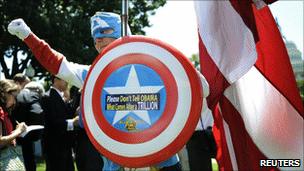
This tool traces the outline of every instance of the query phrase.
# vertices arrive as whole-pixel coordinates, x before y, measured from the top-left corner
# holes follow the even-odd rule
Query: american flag
[[[214,133],[218,148],[217,157],[221,170],[274,170],[278,168],[262,168],[258,165],[261,159],[303,159],[303,141],[304,137],[303,106],[299,93],[285,46],[275,21],[267,5],[259,9],[250,1],[238,0],[228,1],[194,1],[198,24],[200,57],[201,69],[209,84],[210,94],[207,99],[209,107],[213,112],[214,120]],[[303,164],[299,168],[280,168],[288,170],[292,169],[303,170]]]

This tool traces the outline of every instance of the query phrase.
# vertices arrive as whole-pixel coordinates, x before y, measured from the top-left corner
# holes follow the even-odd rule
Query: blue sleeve
[[[121,167],[117,164],[113,162],[107,158],[103,156],[101,156],[103,160],[104,165],[102,171],[116,171],[120,169]]]
[[[158,164],[155,166],[158,168],[168,167],[176,164],[179,162],[179,159],[176,153],[175,155],[170,158],[169,159]]]
[[[79,120],[79,126],[82,128],[84,128],[82,114],[82,100],[81,99],[83,98],[80,98],[80,112],[78,112]],[[87,70],[82,70],[82,72],[81,76],[82,80],[85,80],[86,77],[88,72]]]
[[[103,156],[101,156],[103,159],[104,165],[102,170],[105,171],[116,171],[120,169],[121,167],[121,166],[115,163],[107,158]],[[155,166],[158,168],[168,167],[176,164],[179,162],[179,158],[178,158],[177,154],[173,156],[167,160],[160,163]]]

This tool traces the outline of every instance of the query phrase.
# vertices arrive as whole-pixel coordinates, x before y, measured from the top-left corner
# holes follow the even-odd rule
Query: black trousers
[[[65,137],[60,137],[56,138],[51,136],[44,139],[43,138],[43,143],[44,155],[46,163],[46,171],[74,171],[74,163],[72,153],[72,146],[68,139]]]
[[[188,154],[189,164],[190,170],[193,171],[207,171],[212,170],[211,162],[211,158],[214,154],[212,153],[214,153],[210,147],[212,145],[209,143],[213,143],[215,142],[210,142],[210,140],[207,135],[204,131],[195,131],[190,139],[187,143],[186,146]]]
[[[24,160],[24,163],[26,171],[36,171],[36,163],[34,153],[34,143],[31,141],[23,141],[21,145],[22,149],[23,156]]]
[[[77,130],[76,141],[75,148],[76,160],[76,164],[78,171],[101,171],[103,166],[103,161],[101,156],[99,153],[92,144],[89,139],[84,129],[79,129],[81,130]]]
[[[72,155],[72,151],[70,150],[71,151],[64,150],[63,152],[57,153],[56,152],[54,153],[51,152],[46,154],[45,158],[46,162],[46,171],[74,171],[74,167]],[[59,150],[58,148],[57,150]],[[63,150],[62,148],[61,150]]]

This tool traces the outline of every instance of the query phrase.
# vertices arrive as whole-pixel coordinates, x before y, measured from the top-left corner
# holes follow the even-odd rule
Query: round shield
[[[203,95],[200,79],[190,61],[180,52],[171,46],[158,40],[153,39],[141,36],[132,36],[119,39],[110,44],[95,60],[88,73],[83,90],[82,101],[83,109],[82,113],[85,129],[91,141],[98,150],[98,151],[111,160],[123,166],[135,168],[149,166],[165,161],[179,151],[189,139],[193,132],[199,119],[201,112]]]

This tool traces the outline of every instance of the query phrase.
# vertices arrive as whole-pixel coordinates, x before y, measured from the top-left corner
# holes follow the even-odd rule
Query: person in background
[[[26,123],[26,125],[44,125],[44,119],[43,110],[41,106],[41,99],[45,92],[43,86],[37,82],[32,81],[27,83],[17,96],[16,99],[17,103],[12,113],[12,120]],[[24,161],[25,167],[27,171],[36,171],[36,164],[34,152],[34,142],[42,138],[42,131],[40,130],[38,131],[34,131],[26,136],[22,138],[17,138],[17,143],[21,145]]]
[[[14,75],[13,79],[15,83],[19,85],[21,88],[22,89],[23,89],[25,85],[31,81],[27,76],[21,73],[16,73],[18,74]]]
[[[43,149],[45,154],[46,166],[46,171],[56,171],[60,170],[67,171],[74,171],[74,166],[72,154],[72,149],[74,141],[74,128],[78,123],[78,116],[74,117],[75,112],[70,109],[64,100],[63,95],[68,86],[67,82],[59,78],[54,76],[52,79],[52,85],[48,92],[46,92],[41,102],[44,113],[45,125],[43,140]]]
[[[9,117],[13,108],[14,108],[16,102],[15,98],[18,93],[20,89],[20,87],[11,80],[3,79],[5,80],[0,80],[0,151],[4,150],[6,147],[11,146],[16,146],[16,138],[22,133],[26,130],[26,124],[23,122],[17,124],[16,129],[13,128],[13,125]],[[0,168],[0,170],[1,170],[5,168]]]
[[[79,127],[79,128],[75,130],[76,134],[75,141],[75,146],[74,148],[76,165],[78,171],[100,171],[103,166],[103,161],[99,154],[99,153],[95,148],[89,139],[84,129],[84,128]],[[70,89],[71,101],[70,99],[69,104],[76,112],[77,116],[80,112],[80,106],[81,90],[78,88],[74,86],[73,85]]]
[[[189,140],[186,145],[186,149],[188,154],[189,168],[192,171],[199,171],[203,170],[206,171],[210,171],[212,170],[211,159],[215,157],[217,149],[216,148],[216,144],[213,136],[212,127],[214,122],[213,118],[212,113],[207,107],[207,101],[204,99],[202,111],[199,121],[194,132]],[[208,91],[204,91],[204,94],[208,95],[209,93]]]

